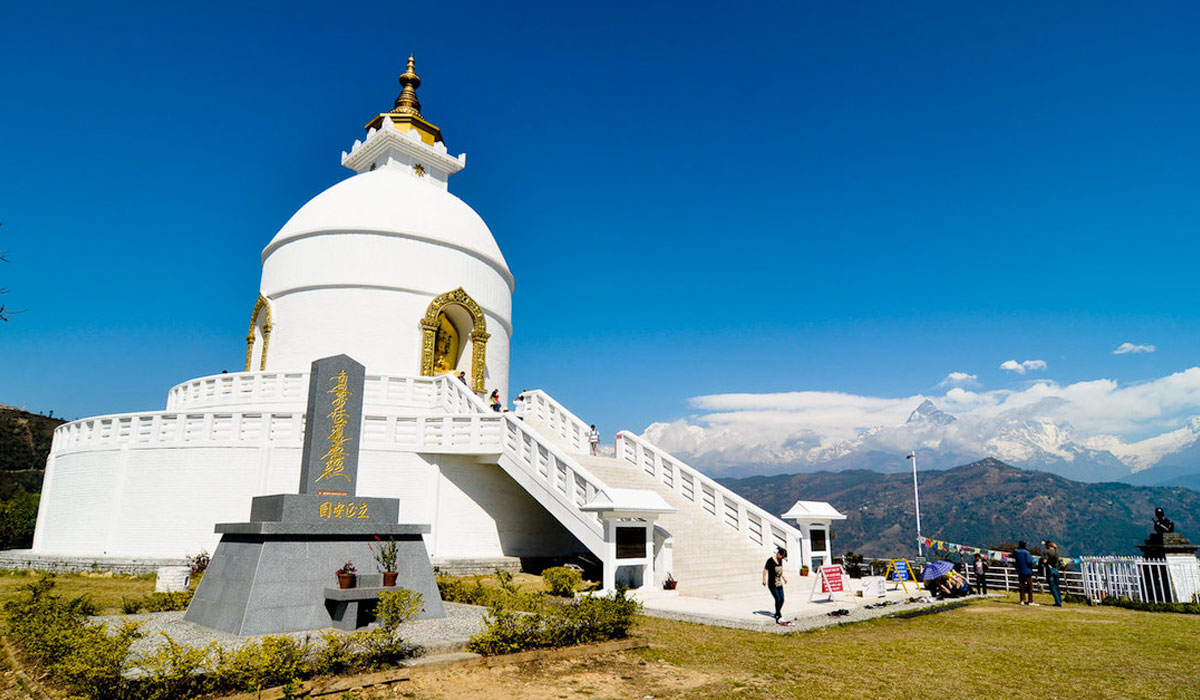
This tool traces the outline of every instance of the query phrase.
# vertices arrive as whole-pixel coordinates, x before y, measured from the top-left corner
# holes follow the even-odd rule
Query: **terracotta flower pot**
[[[398,572],[382,572],[383,580],[383,585],[386,587],[394,587],[396,584],[398,576]]]
[[[677,581],[673,580],[668,580],[663,582],[663,588],[666,590],[675,590],[677,585]]]
[[[337,573],[339,588],[346,589],[355,588],[356,574],[352,573]]]

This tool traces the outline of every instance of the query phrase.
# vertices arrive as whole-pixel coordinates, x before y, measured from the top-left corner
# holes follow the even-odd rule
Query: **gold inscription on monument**
[[[351,393],[347,387],[348,379],[346,371],[342,370],[332,380],[336,382],[334,387],[328,391],[335,395],[331,403],[332,410],[328,415],[332,422],[332,426],[328,437],[329,449],[322,458],[324,462],[324,472],[313,481],[320,481],[327,477],[338,476],[350,483],[351,478],[344,473],[346,453],[344,444],[352,439],[345,435],[345,429],[350,417],[345,407]]]
[[[324,518],[357,519],[369,519],[367,502],[355,502],[325,501],[320,504],[319,509],[319,517]]]

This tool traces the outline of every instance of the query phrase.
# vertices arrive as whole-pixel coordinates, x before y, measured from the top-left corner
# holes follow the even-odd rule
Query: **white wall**
[[[422,330],[419,323],[433,298],[461,286],[484,310],[488,330],[486,386],[507,396],[511,326],[511,292],[508,281],[493,262],[471,251],[396,234],[326,233],[286,240],[270,251],[263,263],[262,294],[272,301],[273,323],[266,369],[277,371],[306,371],[315,359],[344,352],[365,365],[368,373],[414,375],[420,372]],[[462,338],[469,369],[469,337]]]
[[[34,548],[36,554],[152,558],[175,558],[205,550],[213,552],[220,537],[212,531],[215,523],[247,521],[253,495],[297,492],[301,448],[268,444],[241,446],[140,447],[108,450],[82,450],[56,455],[48,469]],[[477,463],[472,457],[421,454],[365,448],[360,454],[358,495],[400,498],[400,521],[430,523],[433,531],[426,538],[431,556],[442,558],[489,558],[505,556],[554,556],[583,550],[570,534],[495,464]]]

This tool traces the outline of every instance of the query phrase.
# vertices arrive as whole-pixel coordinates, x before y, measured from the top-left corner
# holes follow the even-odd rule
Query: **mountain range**
[[[655,423],[648,427],[642,436],[712,475],[732,476],[766,472],[865,469],[886,473],[911,470],[904,456],[914,449],[924,469],[939,469],[991,457],[1021,468],[1050,472],[1073,480],[1089,482],[1118,481],[1139,485],[1180,485],[1200,487],[1200,417],[1194,417],[1177,429],[1139,441],[1128,441],[1112,435],[1083,435],[1067,422],[1016,412],[960,418],[940,409],[926,398],[901,425],[879,425],[857,430],[852,436],[833,439],[814,435],[779,441],[748,439],[731,431],[678,423]]]
[[[1056,540],[1066,555],[1139,555],[1136,547],[1150,533],[1154,507],[1163,507],[1176,524],[1177,531],[1200,540],[1200,492],[1180,487],[1142,487],[1121,483],[1082,483],[1045,472],[1018,469],[991,457],[962,467],[919,473],[922,533],[926,537],[977,547],[993,547],[1003,542]],[[828,501],[848,518],[833,524],[836,554],[850,550],[878,558],[916,554],[916,532],[912,476],[908,474],[884,474],[866,470],[839,471],[720,479],[721,483],[773,513],[784,513],[797,500]]]

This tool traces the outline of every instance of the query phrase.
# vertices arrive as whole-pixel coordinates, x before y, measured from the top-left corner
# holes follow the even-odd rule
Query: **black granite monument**
[[[1182,574],[1174,567],[1180,563],[1189,561],[1194,566],[1196,547],[1184,536],[1174,531],[1174,522],[1165,516],[1163,508],[1156,508],[1153,524],[1154,531],[1138,546],[1147,561],[1140,569],[1142,584],[1147,596],[1156,602],[1190,602],[1195,592],[1195,580]]]
[[[363,572],[375,566],[370,546],[379,537],[397,540],[398,586],[420,593],[424,599],[423,617],[441,617],[445,614],[422,535],[431,531],[428,524],[399,524],[399,499],[360,497],[356,493],[359,446],[361,439],[364,367],[344,354],[315,361],[311,369],[299,493],[253,497],[249,522],[217,524],[215,530],[223,535],[185,616],[185,620],[236,634],[249,635],[281,633],[338,626],[351,629],[361,623],[358,603],[371,601],[380,590],[382,575],[359,575],[359,584],[365,589],[350,593],[336,591],[336,569],[350,560]]]

